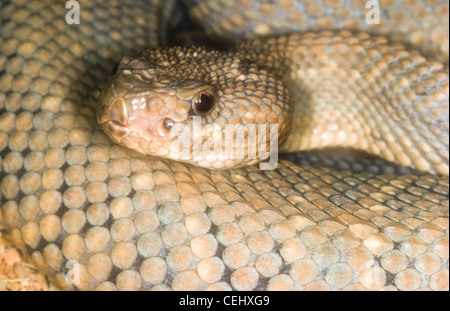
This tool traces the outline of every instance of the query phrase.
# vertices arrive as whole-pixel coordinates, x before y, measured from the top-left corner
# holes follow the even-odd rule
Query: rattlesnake
[[[254,38],[249,28],[263,39],[239,45],[240,58],[227,61],[230,52],[191,47],[148,51],[134,64],[128,55],[118,67],[118,76],[128,69],[142,75],[142,63],[160,66],[168,80],[189,74],[188,80],[199,80],[195,59],[216,73],[206,72],[214,83],[235,69],[244,82],[261,75],[275,80],[262,85],[272,87],[283,77],[281,73],[270,74],[270,67],[287,66],[301,83],[289,96],[297,100],[321,104],[334,100],[343,102],[337,110],[315,115],[315,107],[306,107],[307,117],[296,111],[303,121],[290,126],[289,133],[301,129],[300,139],[284,138],[291,149],[315,147],[343,145],[335,139],[325,139],[321,134],[333,132],[320,122],[326,120],[339,129],[351,124],[356,141],[361,141],[360,132],[370,152],[415,168],[410,170],[373,159],[301,154],[279,162],[275,170],[261,170],[255,165],[217,171],[158,157],[144,155],[119,146],[109,139],[96,122],[97,97],[110,99],[128,89],[120,86],[112,92],[100,93],[114,64],[122,54],[135,55],[139,52],[165,43],[165,31],[183,17],[175,1],[148,1],[141,4],[96,4],[80,1],[80,24],[67,24],[63,17],[67,11],[62,4],[43,1],[2,3],[0,12],[2,25],[0,64],[0,124],[2,221],[11,238],[30,258],[32,262],[62,288],[75,288],[65,280],[68,268],[76,263],[79,289],[167,289],[182,290],[225,289],[248,290],[388,289],[415,290],[421,288],[448,289],[448,74],[445,44],[448,40],[448,4],[435,3],[427,9],[422,2],[407,2],[404,9],[398,10],[395,4],[381,2],[380,29],[364,26],[362,6],[351,1],[315,3],[280,0],[276,5],[270,1],[250,9],[248,1],[238,1],[244,7],[231,9],[224,3],[192,1],[190,14],[205,25],[206,32],[229,41],[245,32],[247,41]],[[345,72],[356,63],[350,56],[365,50],[368,56],[357,61],[355,69],[372,57],[376,60],[365,75],[355,70]],[[355,114],[346,99],[365,101],[357,92],[375,91],[370,103]],[[319,65],[329,66],[326,71],[341,79],[355,79],[352,92],[336,79],[314,80],[324,74]],[[401,130],[385,131],[388,124],[429,124],[415,140],[415,129],[407,125]],[[373,108],[373,98],[394,106],[371,121],[370,117],[383,108]],[[291,59],[303,54],[304,61],[280,64],[279,58],[263,58],[269,52]],[[266,108],[253,108],[269,115],[275,108],[272,102],[263,102]],[[244,94],[238,102],[258,102],[251,94]],[[412,22],[398,11],[422,17]],[[379,136],[394,143],[375,146]],[[377,95],[385,84],[389,86],[382,101]],[[423,18],[423,12],[436,12],[436,18]],[[241,107],[228,111],[228,115],[243,113]],[[158,63],[165,54],[173,55],[164,64]],[[369,116],[366,125],[354,115]],[[327,55],[336,56],[340,51],[342,60],[327,59]],[[329,30],[310,32],[304,26]],[[377,124],[383,124],[381,134],[374,132]],[[392,94],[407,94],[396,102]],[[175,66],[179,71],[164,69],[168,64]],[[432,35],[424,36],[422,31],[431,30]],[[279,33],[299,32],[287,37]],[[408,51],[418,45],[420,52]],[[281,8],[280,13],[272,14],[274,8]],[[292,29],[290,25],[301,25],[300,29]],[[330,30],[334,25],[345,30]],[[330,91],[317,94],[310,90]],[[305,122],[314,126],[305,129]]]

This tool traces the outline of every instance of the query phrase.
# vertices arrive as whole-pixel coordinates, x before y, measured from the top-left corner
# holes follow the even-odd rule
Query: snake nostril
[[[165,118],[163,122],[163,127],[167,129],[168,130],[169,130],[173,127],[174,123],[174,121],[173,120],[169,118]]]

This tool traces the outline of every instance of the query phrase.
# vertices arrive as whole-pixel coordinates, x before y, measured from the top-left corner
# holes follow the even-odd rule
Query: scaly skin
[[[156,46],[160,40],[157,34],[145,36],[146,31],[161,26],[165,20],[155,7],[95,7],[89,2],[81,1],[81,25],[67,25],[64,21],[65,10],[62,4],[40,1],[18,2],[1,6],[0,82],[1,220],[15,244],[29,254],[31,261],[62,288],[75,288],[65,283],[66,263],[72,259],[80,264],[80,289],[187,289],[192,290],[215,289],[292,289],[303,290],[326,289],[395,289],[408,290],[425,289],[448,290],[448,177],[440,175],[398,174],[394,171],[376,172],[376,162],[338,160],[338,165],[365,166],[366,172],[318,167],[303,163],[299,166],[282,160],[275,171],[261,171],[255,166],[229,170],[215,171],[156,157],[145,156],[114,144],[95,122],[96,98],[113,65],[121,54]]]

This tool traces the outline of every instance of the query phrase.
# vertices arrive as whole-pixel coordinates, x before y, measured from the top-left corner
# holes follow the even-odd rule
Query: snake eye
[[[195,114],[199,116],[204,116],[208,114],[208,113],[212,111],[215,105],[215,99],[213,94],[206,93],[202,92],[195,96],[192,101],[192,109]]]

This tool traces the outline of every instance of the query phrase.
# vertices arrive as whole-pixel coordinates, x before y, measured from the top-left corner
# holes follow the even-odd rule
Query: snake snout
[[[131,131],[128,127],[128,115],[125,102],[122,98],[117,98],[108,106],[102,103],[99,108],[97,114],[97,119],[98,123],[102,125],[105,131],[108,135],[114,139],[119,142],[125,137],[129,135]]]
[[[126,126],[127,126],[128,116],[125,100],[122,98],[116,98],[109,107],[106,114],[108,120],[113,122],[119,125]]]
[[[139,86],[129,89],[119,94],[113,94],[110,88],[105,89],[99,99],[99,107],[97,113],[97,120],[109,137],[121,145],[144,153],[155,154],[169,141],[175,138],[168,135],[173,127],[180,118],[177,114],[171,115],[169,110],[167,109],[165,100],[158,95],[148,92],[148,90],[141,90]]]

